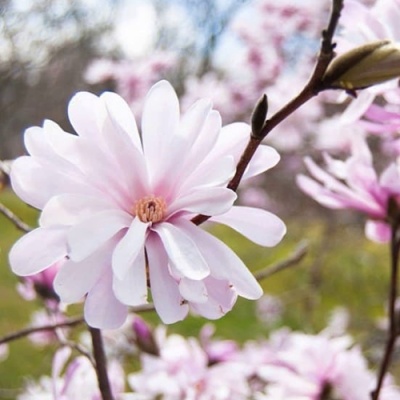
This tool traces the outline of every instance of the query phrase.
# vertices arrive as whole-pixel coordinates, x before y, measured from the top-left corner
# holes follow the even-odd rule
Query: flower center
[[[161,197],[149,196],[144,198],[137,201],[135,205],[135,214],[141,221],[146,223],[150,222],[155,223],[160,221],[164,218],[166,210],[166,201]]]

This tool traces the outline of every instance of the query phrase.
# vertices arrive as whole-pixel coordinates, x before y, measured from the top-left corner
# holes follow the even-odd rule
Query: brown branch
[[[32,227],[31,227],[25,223],[18,217],[8,208],[4,205],[5,204],[0,203],[0,213],[2,214],[9,220],[20,230],[26,233],[32,230]]]
[[[255,272],[254,275],[258,282],[269,277],[288,268],[299,264],[307,253],[308,249],[308,244],[306,241],[302,241],[297,247],[291,255],[285,259],[258,271]]]
[[[111,390],[107,369],[107,367],[102,336],[100,329],[89,327],[89,331],[91,335],[93,348],[93,354],[95,361],[95,366],[99,388],[102,396],[102,400],[114,400]]]
[[[399,334],[396,312],[396,302],[398,287],[398,269],[400,245],[400,209],[399,211],[396,206],[396,214],[391,223],[391,240],[390,244],[391,262],[391,273],[388,303],[389,315],[389,322],[388,335],[383,358],[380,366],[376,388],[371,394],[372,400],[378,400],[383,384],[385,376],[389,367],[392,356],[394,351],[396,340]],[[389,200],[389,215],[391,211],[391,200]]]
[[[334,32],[339,20],[341,10],[343,7],[343,0],[333,0],[332,8],[329,22],[327,27],[322,33],[322,37],[319,55],[313,72],[308,82],[300,93],[285,105],[270,118],[266,120],[264,126],[255,137],[254,133],[250,135],[250,139],[240,159],[234,176],[227,186],[231,190],[236,191],[246,169],[262,140],[279,124],[288,117],[300,107],[312,98],[316,96],[322,91],[328,89],[322,84],[322,79],[330,62],[331,62],[335,55],[334,51],[335,45],[332,41]],[[208,220],[211,216],[203,215],[197,215],[191,220],[194,224],[198,225]]]
[[[84,322],[83,317],[76,317],[59,323],[51,324],[35,327],[29,327],[12,333],[0,338],[0,345],[6,343],[28,336],[34,333],[46,331],[53,331],[58,328],[67,327],[72,327],[80,324]]]

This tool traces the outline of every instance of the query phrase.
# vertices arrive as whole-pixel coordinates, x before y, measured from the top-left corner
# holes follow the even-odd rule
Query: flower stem
[[[372,400],[378,400],[383,384],[385,376],[389,366],[394,349],[396,340],[398,335],[398,326],[396,312],[396,302],[398,287],[398,267],[400,244],[399,232],[400,224],[400,218],[398,215],[391,224],[391,240],[390,244],[391,262],[391,272],[389,296],[388,302],[389,316],[389,323],[388,336],[384,354],[379,371],[376,389],[371,394]]]
[[[91,335],[92,341],[93,351],[93,355],[95,360],[95,364],[98,383],[102,398],[102,400],[114,400],[113,397],[107,371],[106,360],[103,343],[101,331],[96,328],[89,327],[89,331]]]

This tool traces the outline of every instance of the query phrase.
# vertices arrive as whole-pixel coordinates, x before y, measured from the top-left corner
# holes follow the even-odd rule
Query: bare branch
[[[258,271],[255,272],[254,275],[258,282],[269,277],[290,267],[298,265],[303,259],[307,253],[308,249],[308,245],[307,241],[302,241],[297,247],[291,255],[285,259]]]

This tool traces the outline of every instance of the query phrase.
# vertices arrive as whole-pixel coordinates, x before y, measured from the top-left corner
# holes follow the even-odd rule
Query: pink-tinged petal
[[[261,209],[241,206],[234,206],[225,214],[212,217],[212,221],[224,224],[237,231],[254,242],[262,246],[272,247],[278,244],[286,233],[286,227],[282,220],[275,215],[267,211]]]
[[[157,235],[150,234],[146,246],[148,256],[150,283],[153,301],[157,312],[164,324],[168,324],[183,320],[186,316],[189,308],[180,294],[177,283],[169,273],[168,264],[168,256],[165,251],[164,247]]]
[[[365,231],[366,237],[375,242],[380,243],[388,243],[391,239],[391,230],[390,225],[384,222],[380,221],[372,220],[368,220],[365,227]]]
[[[166,222],[154,225],[153,229],[161,238],[170,261],[182,275],[184,277],[195,280],[200,280],[209,275],[210,270],[208,265],[198,248],[195,241],[187,234],[176,226]]]
[[[146,265],[144,251],[140,251],[138,255],[125,275],[123,279],[119,279],[114,273],[113,282],[113,290],[118,300],[127,305],[132,306],[139,306],[147,303],[147,286]]]
[[[359,92],[357,99],[353,100],[350,104],[342,114],[340,119],[342,124],[345,125],[353,123],[362,117],[362,116],[367,110],[372,103],[376,95],[366,90]]]
[[[128,227],[132,220],[132,216],[120,210],[117,209],[113,210],[106,210],[98,213],[83,220],[68,231],[67,236],[69,248],[69,255],[71,259],[76,262],[83,260],[95,251],[109,239],[121,230]]]
[[[53,382],[56,382],[61,376],[61,374],[71,354],[72,350],[70,347],[65,346],[65,347],[60,348],[55,354],[53,358],[52,367],[52,376]]]
[[[258,282],[237,255],[227,246],[221,241],[190,222],[185,220],[180,220],[179,223],[180,228],[193,238],[201,252],[206,259],[211,270],[211,277],[221,280],[225,280],[233,284],[237,293],[241,296],[250,299],[257,299],[262,296],[263,291]]]
[[[339,198],[315,181],[307,176],[303,175],[298,175],[296,178],[296,182],[300,189],[319,203],[329,208],[338,209],[345,208],[346,204],[343,200]]]
[[[197,138],[197,139],[190,150],[188,157],[190,164],[186,166],[185,170],[179,171],[186,176],[199,166],[208,155],[214,148],[217,142],[222,125],[221,115],[216,111],[212,110],[208,115]],[[230,154],[226,153],[222,155]]]
[[[207,290],[205,286],[203,281],[196,281],[184,278],[182,278],[179,283],[179,290],[183,298],[188,301],[198,303],[203,303],[207,302],[208,298]]]
[[[82,220],[92,216],[102,211],[107,210],[116,209],[115,205],[103,198],[88,195],[74,194],[61,194],[50,199],[46,204],[39,218],[39,223],[41,227],[61,226],[71,226],[77,224]]]
[[[111,255],[116,243],[116,240],[110,240],[100,248],[84,260],[79,262],[67,261],[62,265],[55,278],[54,283],[54,288],[56,292],[60,297],[61,301],[68,303],[72,303],[80,301],[94,286],[110,266]]]
[[[123,280],[128,272],[133,266],[138,256],[143,253],[144,246],[148,231],[149,224],[141,222],[139,218],[136,217],[132,222],[124,237],[120,240],[114,251],[112,258],[112,267],[114,273],[118,279]]]
[[[68,115],[72,126],[79,136],[88,138],[97,142],[100,138],[100,131],[101,127],[99,124],[99,118],[102,118],[101,113],[101,102],[99,98],[93,94],[86,92],[79,92],[73,96],[69,103],[68,110]]]
[[[260,145],[256,151],[246,170],[244,174],[243,179],[247,179],[253,177],[262,173],[274,167],[278,163],[280,159],[280,155],[276,150],[271,147],[263,145]]]
[[[158,181],[158,175],[163,172],[162,168],[164,164],[164,160],[169,157],[168,153],[169,145],[179,126],[179,102],[176,93],[170,84],[166,81],[160,81],[152,87],[147,95],[144,106],[142,117],[142,137],[144,152],[145,153],[150,176],[154,180]]]
[[[44,270],[65,257],[67,253],[66,236],[64,230],[54,229],[49,229],[37,228],[20,238],[12,247],[9,254],[9,261],[13,272],[18,275],[25,276],[36,274]]]
[[[236,170],[236,166],[233,157],[228,155],[229,156],[223,156],[209,163],[207,162],[199,164],[196,170],[191,173],[187,178],[188,179],[180,181],[179,193],[182,195],[196,188],[202,187],[221,186],[226,186],[229,181],[234,175]]]
[[[112,273],[110,268],[103,275],[89,293],[86,299],[84,309],[84,314],[86,322],[92,327],[102,329],[117,329],[125,322],[128,312],[127,307],[117,300],[112,290]]]
[[[168,216],[170,217],[175,213],[181,211],[185,211],[198,214],[215,215],[221,214],[229,210],[232,206],[237,197],[236,193],[229,189],[221,187],[205,187],[207,188],[198,189],[182,197],[178,197],[176,201],[172,203],[168,210]]]
[[[209,295],[208,301],[205,303],[191,303],[191,309],[198,314],[206,318],[214,320],[222,317],[231,310],[235,303],[237,298],[237,295],[235,291],[231,286],[228,281],[224,280],[222,281],[214,279],[210,277],[211,278],[206,278],[206,285]]]
[[[387,191],[392,194],[400,194],[400,177],[399,164],[391,163],[383,172],[380,177],[380,186]]]
[[[112,120],[114,125],[119,127],[130,139],[137,149],[142,150],[142,144],[140,140],[139,132],[137,126],[136,121],[132,112],[132,111],[124,99],[120,96],[114,93],[110,92],[104,92],[100,97],[104,102],[109,115]]]

